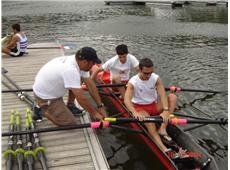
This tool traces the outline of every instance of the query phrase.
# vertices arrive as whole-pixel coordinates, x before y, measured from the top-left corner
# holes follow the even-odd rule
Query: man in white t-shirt
[[[92,79],[95,79],[98,73],[102,71],[106,70],[110,71],[110,76],[107,78],[109,79],[104,81],[107,83],[116,83],[114,84],[122,83],[126,84],[128,82],[131,69],[135,68],[138,73],[138,67],[139,63],[135,56],[129,54],[127,45],[121,44],[116,47],[116,51],[117,55],[110,59],[102,65],[102,66],[95,69],[92,74]],[[119,87],[118,89],[121,94],[122,99],[123,98],[125,93],[125,88],[123,87]],[[103,74],[102,77],[103,79]]]
[[[164,120],[168,120],[170,114],[174,112],[175,107],[177,98],[175,94],[169,94],[167,97],[163,83],[159,76],[152,71],[154,71],[153,67],[153,63],[149,58],[145,58],[140,60],[139,67],[139,73],[131,78],[128,83],[125,95],[124,102],[126,106],[133,114],[133,116],[142,120],[146,116],[151,116],[158,115],[162,116]],[[164,138],[169,141],[173,140],[168,136],[166,129],[167,125],[167,121],[163,122],[160,127],[158,131],[154,123],[144,123],[151,135],[159,145],[162,150],[167,153],[169,151],[163,143],[160,136],[164,137]],[[159,94],[160,100],[157,99]],[[169,156],[173,156],[171,153]]]
[[[69,125],[76,124],[76,119],[68,108],[63,101],[63,97],[68,90],[69,92],[68,103],[73,105],[75,98],[81,106],[90,113],[98,119],[102,119],[106,116],[104,106],[99,96],[98,91],[94,82],[90,77],[89,71],[95,63],[101,63],[97,56],[96,52],[93,48],[89,47],[82,47],[75,55],[69,56],[64,56],[55,58],[50,61],[41,68],[36,77],[34,82],[33,89],[35,97],[35,101],[38,106],[43,110],[44,116],[51,120],[55,124],[59,126]],[[97,110],[92,106],[83,94],[83,90],[81,87],[82,80],[86,85],[90,94],[94,100],[97,105]]]

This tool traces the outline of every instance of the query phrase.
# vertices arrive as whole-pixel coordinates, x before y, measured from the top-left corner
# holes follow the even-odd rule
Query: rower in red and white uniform
[[[157,129],[154,123],[144,123],[149,132],[156,142],[164,152],[169,153],[170,150],[164,145],[161,139],[160,135],[168,140],[172,140],[168,135],[166,130],[167,124],[167,120],[169,119],[169,115],[174,112],[175,107],[177,98],[175,94],[171,94],[167,95],[162,81],[158,75],[154,73],[153,63],[149,58],[145,58],[140,60],[139,67],[139,73],[131,78],[128,83],[124,99],[125,106],[133,113],[133,116],[142,120],[145,116],[151,116],[160,115],[165,121],[161,125],[159,129]],[[171,157],[174,155],[170,155]]]
[[[116,51],[117,55],[110,59],[101,66],[95,68],[91,76],[91,78],[95,80],[99,72],[105,71],[99,76],[101,76],[104,82],[108,84],[115,83],[115,84],[122,83],[126,84],[127,83],[129,79],[129,75],[131,70],[135,68],[138,73],[138,68],[139,63],[135,56],[129,54],[127,45],[121,44],[116,47]],[[124,98],[125,91],[125,87],[120,87],[116,89],[118,89],[120,93],[122,98]]]

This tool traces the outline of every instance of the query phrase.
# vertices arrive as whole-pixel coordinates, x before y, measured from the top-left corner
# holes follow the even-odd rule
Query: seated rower
[[[105,83],[113,83],[117,84],[122,83],[126,84],[128,82],[129,78],[130,70],[134,68],[135,68],[138,73],[138,65],[139,63],[135,56],[132,55],[128,53],[128,49],[127,45],[121,44],[116,47],[116,51],[117,55],[110,59],[106,62],[100,67],[97,67],[93,72],[91,76],[91,78],[95,80],[99,72],[106,70],[110,71],[111,75],[109,75],[109,80]],[[124,98],[125,91],[125,87],[119,87],[118,89],[120,93],[122,98]]]
[[[26,53],[28,44],[28,41],[26,35],[22,32],[19,24],[13,24],[12,27],[12,31],[13,31],[12,35],[10,35],[8,40],[4,46],[3,44],[2,51],[2,52],[9,55],[13,57],[17,57],[22,56]]]
[[[145,127],[146,126],[150,134],[163,151],[167,153],[168,150],[162,141],[160,135],[168,140],[172,140],[168,135],[166,129],[167,125],[167,121],[164,121],[169,119],[169,115],[174,111],[176,104],[177,97],[173,94],[166,95],[165,89],[162,81],[158,75],[154,73],[153,62],[149,58],[145,58],[140,60],[139,67],[139,73],[131,78],[128,83],[128,85],[125,94],[124,102],[127,108],[132,112],[134,117],[139,118],[141,121],[145,117],[159,115],[163,117],[164,123],[162,123],[158,131],[154,123],[145,123]],[[160,98],[158,101],[158,94]]]

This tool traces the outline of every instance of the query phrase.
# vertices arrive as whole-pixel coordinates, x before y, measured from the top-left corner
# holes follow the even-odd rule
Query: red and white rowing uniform
[[[148,112],[151,116],[159,114],[157,111],[157,99],[158,97],[156,89],[156,85],[157,79],[160,77],[156,74],[154,73],[153,72],[148,80],[141,80],[138,74],[132,77],[129,81],[133,86],[134,88],[134,92],[132,100],[131,100],[133,104],[136,111],[144,111]]]

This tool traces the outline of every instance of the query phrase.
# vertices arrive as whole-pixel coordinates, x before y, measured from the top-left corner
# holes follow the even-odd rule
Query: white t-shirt
[[[139,65],[139,61],[136,58],[136,57],[128,53],[126,63],[123,64],[121,63],[120,62],[118,55],[117,55],[110,59],[102,65],[102,68],[105,70],[109,70],[112,76],[115,75],[120,75],[122,81],[126,81],[129,80],[129,76],[130,72],[131,69],[137,67]]]
[[[132,100],[133,103],[138,104],[150,104],[157,100],[157,96],[156,85],[157,80],[159,77],[157,74],[153,73],[152,73],[149,79],[149,80],[144,81],[140,79],[138,75],[133,76],[129,81],[134,87],[134,92]]]
[[[43,99],[51,99],[63,97],[65,94],[67,89],[72,88],[81,88],[81,77],[85,77],[86,78],[90,76],[89,72],[81,71],[75,59],[75,55],[71,55],[73,56],[64,56],[55,58],[50,61],[41,68],[37,75],[33,86],[33,90],[35,94],[39,97]]]

